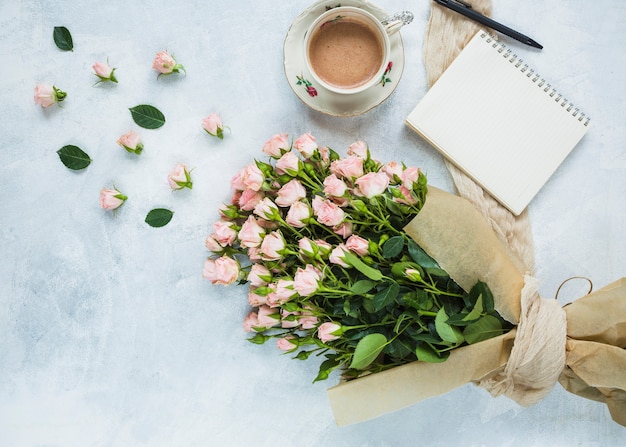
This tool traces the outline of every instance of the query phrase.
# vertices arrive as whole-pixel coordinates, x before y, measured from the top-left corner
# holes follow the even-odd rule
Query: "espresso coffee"
[[[332,86],[346,89],[359,87],[373,78],[383,64],[383,43],[378,35],[370,26],[356,19],[344,17],[331,20],[323,24],[310,39],[308,54],[311,66],[319,78]]]

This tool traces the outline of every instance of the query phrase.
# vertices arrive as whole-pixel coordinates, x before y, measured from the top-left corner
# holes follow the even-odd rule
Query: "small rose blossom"
[[[348,187],[343,180],[338,178],[334,173],[329,176],[325,178],[323,182],[324,186],[323,192],[328,196],[339,197],[343,197],[348,190]]]
[[[203,277],[214,284],[229,285],[236,281],[239,275],[240,268],[238,263],[234,260],[225,256],[223,256],[216,259],[207,259],[205,262],[203,272]]]
[[[280,314],[277,310],[266,305],[261,305],[258,310],[258,320],[259,326],[266,328],[270,328],[278,325],[280,321]]]
[[[278,206],[285,207],[289,206],[298,201],[306,197],[306,191],[301,182],[295,179],[292,179],[280,188],[277,193],[277,197],[275,201]]]
[[[343,221],[345,214],[341,208],[329,200],[323,200],[320,196],[316,196],[313,200],[312,205],[314,213],[320,223],[332,227],[338,226]]]
[[[370,172],[358,178],[355,182],[360,193],[364,196],[368,198],[379,196],[386,190],[389,185],[389,177],[383,172]]]
[[[264,181],[265,177],[262,171],[258,168],[256,164],[253,163],[248,165],[243,169],[242,174],[241,180],[246,189],[250,189],[254,191],[260,191]]]
[[[100,205],[102,209],[109,210],[114,210],[120,207],[127,200],[127,196],[126,196],[116,189],[105,189],[107,188],[101,190],[100,195]]]
[[[127,151],[131,153],[139,154],[143,151],[144,147],[137,132],[130,130],[118,138],[117,143]]]
[[[247,254],[250,261],[255,262],[260,262],[263,260],[261,256],[261,254],[260,247],[249,247],[247,250]]]
[[[165,75],[169,75],[173,73],[180,73],[181,70],[185,71],[184,67],[181,64],[177,63],[173,56],[164,50],[157,53],[153,61],[152,68],[158,72],[159,72],[159,76]]]
[[[294,146],[302,156],[306,159],[310,158],[318,147],[314,137],[310,133],[306,133],[297,138],[294,144]]]
[[[353,230],[353,226],[352,222],[344,222],[339,225],[333,228],[334,233],[335,233],[339,235],[343,238],[345,239],[352,235]]]
[[[277,159],[281,157],[283,153],[289,150],[288,134],[280,133],[273,136],[265,142],[261,151],[272,157]]]
[[[243,224],[238,234],[239,242],[242,247],[247,248],[259,247],[262,241],[265,234],[265,230],[260,226],[254,216],[251,214]]]
[[[320,281],[322,280],[322,272],[317,268],[308,263],[304,269],[298,267],[294,276],[294,283],[293,288],[299,295],[304,297],[312,295],[318,290]]]
[[[213,225],[213,232],[212,236],[218,241],[221,246],[226,246],[231,245],[236,240],[237,236],[237,232],[234,227],[234,223],[230,221],[218,220]]]
[[[351,266],[345,260],[345,255],[348,250],[345,244],[340,244],[334,248],[331,252],[329,258],[329,262],[340,266],[346,268]]]
[[[315,314],[314,310],[308,305],[303,305],[304,309],[301,313],[301,315],[298,319],[298,322],[303,330],[312,329],[316,327],[319,321]]]
[[[293,351],[293,350],[297,349],[298,345],[292,341],[295,339],[292,337],[285,337],[277,339],[277,347],[281,350],[287,352]]]
[[[246,317],[243,324],[245,332],[251,332],[253,331],[255,327],[259,327],[258,315],[257,312],[251,311]]]
[[[237,203],[242,210],[248,211],[252,211],[257,205],[265,196],[263,192],[259,191],[255,191],[250,189],[245,189],[241,194],[238,199]]]
[[[396,184],[401,181],[401,177],[403,169],[402,165],[394,161],[392,161],[385,164],[381,169],[389,178],[391,184]]]
[[[416,269],[411,268],[407,268],[404,272],[405,276],[410,280],[416,282],[420,282],[422,281],[422,277],[420,272]]]
[[[421,172],[419,168],[413,167],[408,167],[403,170],[400,177],[402,181],[402,185],[408,189],[412,191],[414,183],[417,183]]]
[[[289,312],[283,309],[281,313],[281,327],[286,329],[290,328],[294,328],[299,326],[298,318],[299,314],[298,312]]]
[[[222,140],[224,136],[224,126],[221,117],[216,113],[212,113],[206,117],[202,121],[202,127],[209,135],[214,136]]]
[[[332,249],[332,245],[324,240],[319,239],[314,241],[314,242],[317,246],[318,247],[320,256],[324,258],[328,256],[330,253]]]
[[[368,159],[368,147],[366,143],[362,141],[358,140],[350,145],[347,152],[348,155],[354,155],[360,157],[364,159]]]
[[[397,190],[401,197],[395,197],[394,195],[393,201],[407,205],[413,205],[417,203],[417,199],[414,195],[412,191],[408,189],[402,184]]]
[[[331,341],[339,339],[342,333],[342,327],[338,324],[331,322],[326,322],[319,326],[317,335],[320,340],[325,343]]]
[[[236,191],[242,191],[246,189],[246,187],[243,181],[244,172],[244,168],[234,175],[231,179],[230,184],[232,189]]]
[[[283,235],[278,231],[273,231],[265,236],[261,244],[260,250],[262,258],[265,260],[278,260],[283,257],[282,253],[285,248],[285,241]]]
[[[248,293],[248,301],[249,305],[254,307],[258,307],[262,305],[267,304],[266,296],[265,296],[255,293],[253,289],[251,289]]]
[[[353,155],[346,158],[336,160],[332,162],[330,168],[331,172],[338,176],[338,177],[342,177],[350,180],[356,178],[363,176],[364,172],[363,167],[363,158]]]
[[[265,197],[256,205],[253,212],[262,219],[271,220],[269,221],[276,220],[280,215],[278,207],[269,197]]]
[[[284,154],[277,162],[275,167],[277,174],[287,174],[291,176],[296,176],[299,172],[299,166],[300,162],[298,158],[294,152],[290,151]]]
[[[273,292],[270,293],[267,298],[268,303],[271,307],[275,307],[284,304],[292,298],[297,295],[294,289],[294,281],[290,280],[283,279],[279,279]]]
[[[186,188],[192,189],[193,183],[191,180],[190,172],[185,164],[179,163],[170,171],[167,178],[169,185],[172,190],[180,190]]]
[[[115,68],[110,67],[107,63],[100,62],[96,62],[92,67],[95,74],[99,79],[97,83],[110,81],[116,83],[118,82],[114,74]]]
[[[355,235],[351,235],[346,241],[346,248],[360,256],[366,256],[369,252],[369,241],[361,236]]]
[[[308,204],[302,201],[299,201],[292,204],[289,209],[286,216],[285,221],[290,225],[297,228],[305,228],[311,217],[311,209]]]
[[[252,266],[248,275],[247,279],[253,287],[259,287],[267,285],[272,279],[272,274],[267,267],[261,264],[256,263],[252,265]]]
[[[66,98],[67,94],[56,87],[44,84],[37,84],[34,91],[34,101],[36,105],[40,105],[42,108],[46,108],[52,106],[53,104],[62,102]]]
[[[213,235],[210,235],[206,237],[205,241],[205,245],[208,250],[215,253],[221,253],[224,251],[224,247],[217,241]]]

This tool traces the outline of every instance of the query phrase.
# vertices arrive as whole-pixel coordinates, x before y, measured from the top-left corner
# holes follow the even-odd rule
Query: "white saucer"
[[[289,84],[297,96],[306,104],[312,108],[323,113],[335,116],[354,116],[364,113],[382,103],[397,87],[404,69],[404,50],[400,31],[390,37],[391,49],[390,59],[391,67],[382,78],[380,82],[361,93],[353,95],[345,95],[332,92],[316,84],[306,66],[302,47],[305,34],[308,28],[315,18],[327,9],[338,5],[338,0],[321,0],[312,5],[294,20],[287,34],[284,44],[284,69]],[[358,0],[341,0],[341,6],[354,6],[362,8],[381,19],[389,15],[383,10],[369,2]]]

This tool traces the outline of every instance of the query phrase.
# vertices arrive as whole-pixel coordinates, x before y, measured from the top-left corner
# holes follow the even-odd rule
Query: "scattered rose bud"
[[[186,72],[182,64],[177,63],[173,56],[166,51],[161,51],[156,54],[151,68],[159,72],[159,76],[165,75],[169,75],[173,73],[180,73],[181,70],[186,73]]]
[[[144,146],[140,139],[139,135],[135,132],[131,130],[118,138],[117,143],[131,153],[140,154],[143,150]]]
[[[103,188],[100,193],[100,205],[102,209],[109,210],[114,210],[120,207],[127,200],[127,196],[126,196],[116,189],[109,189]]]
[[[193,184],[190,176],[190,172],[185,164],[178,163],[172,170],[168,175],[168,182],[170,186],[173,190],[180,190],[186,188],[192,189]]]
[[[214,136],[220,139],[223,139],[223,133],[224,127],[220,116],[217,113],[213,113],[208,116],[202,120],[202,125],[204,129],[209,135]]]
[[[60,103],[66,98],[67,94],[56,87],[44,84],[37,84],[34,91],[34,98],[35,104],[40,105],[44,108],[46,108],[56,103]]]
[[[92,67],[96,76],[100,79],[97,83],[110,81],[116,83],[118,82],[114,74],[115,68],[110,67],[107,63],[100,62],[96,62]]]

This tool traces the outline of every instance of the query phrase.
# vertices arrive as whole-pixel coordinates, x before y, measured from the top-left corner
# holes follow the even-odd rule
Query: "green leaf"
[[[417,357],[419,361],[423,361],[429,363],[440,363],[445,361],[449,356],[449,350],[442,353],[435,351],[433,347],[427,344],[421,344],[415,348],[415,352]]]
[[[477,302],[478,298],[482,298],[482,305],[485,313],[489,313],[493,312],[495,308],[493,296],[491,291],[487,284],[479,280],[471,289],[469,294],[471,302]]]
[[[379,281],[383,278],[383,274],[378,270],[371,267],[367,265],[360,260],[356,255],[349,251],[344,250],[344,254],[343,258],[345,262],[352,266],[364,275],[370,279],[374,281]]]
[[[354,294],[361,295],[365,294],[371,290],[375,285],[376,284],[372,281],[366,280],[360,280],[356,282],[350,287],[350,291],[354,293]]]
[[[408,242],[408,248],[409,256],[416,262],[420,265],[425,268],[439,268],[438,263],[432,258],[416,243],[410,239]]]
[[[266,336],[260,333],[258,333],[254,335],[254,337],[249,338],[248,341],[255,344],[264,344],[267,340],[271,338],[270,336]]]
[[[378,292],[374,297],[372,301],[373,312],[377,312],[380,310],[393,303],[399,293],[400,287],[396,282],[388,282],[389,286]]]
[[[313,384],[318,381],[325,380],[329,377],[330,373],[339,366],[341,362],[333,358],[328,358],[330,359],[324,361],[320,366],[319,371],[317,377],[313,380]]]
[[[144,221],[149,225],[153,227],[163,227],[169,223],[173,216],[173,212],[167,209],[163,208],[152,209],[147,215]]]
[[[57,26],[59,27],[54,27],[53,38],[55,43],[58,48],[64,51],[73,51],[73,42],[72,37],[69,31],[66,27],[62,26]]]
[[[435,318],[435,326],[437,333],[441,338],[444,342],[456,344],[462,343],[464,339],[463,335],[459,329],[450,325],[446,322],[448,319],[448,317],[443,306],[438,312]]]
[[[491,315],[487,315],[482,318],[470,324],[464,329],[463,334],[468,344],[471,344],[486,340],[502,334],[503,330],[501,323],[497,318]]]
[[[473,309],[461,320],[466,322],[469,321],[473,321],[479,319],[483,312],[482,295],[481,293],[478,298],[473,308]]]
[[[57,151],[57,155],[58,154],[63,164],[68,168],[74,170],[80,170],[86,168],[92,161],[87,153],[78,147],[73,145],[66,145]]]
[[[385,336],[379,333],[375,333],[366,336],[359,341],[357,345],[349,368],[356,369],[363,369],[370,365],[376,358],[384,348],[388,342]]]
[[[404,240],[403,236],[394,236],[387,240],[383,245],[383,258],[390,259],[399,255],[404,247]]]
[[[142,104],[129,109],[135,123],[141,127],[148,129],[157,129],[164,125],[165,119],[163,113],[153,106]]]

